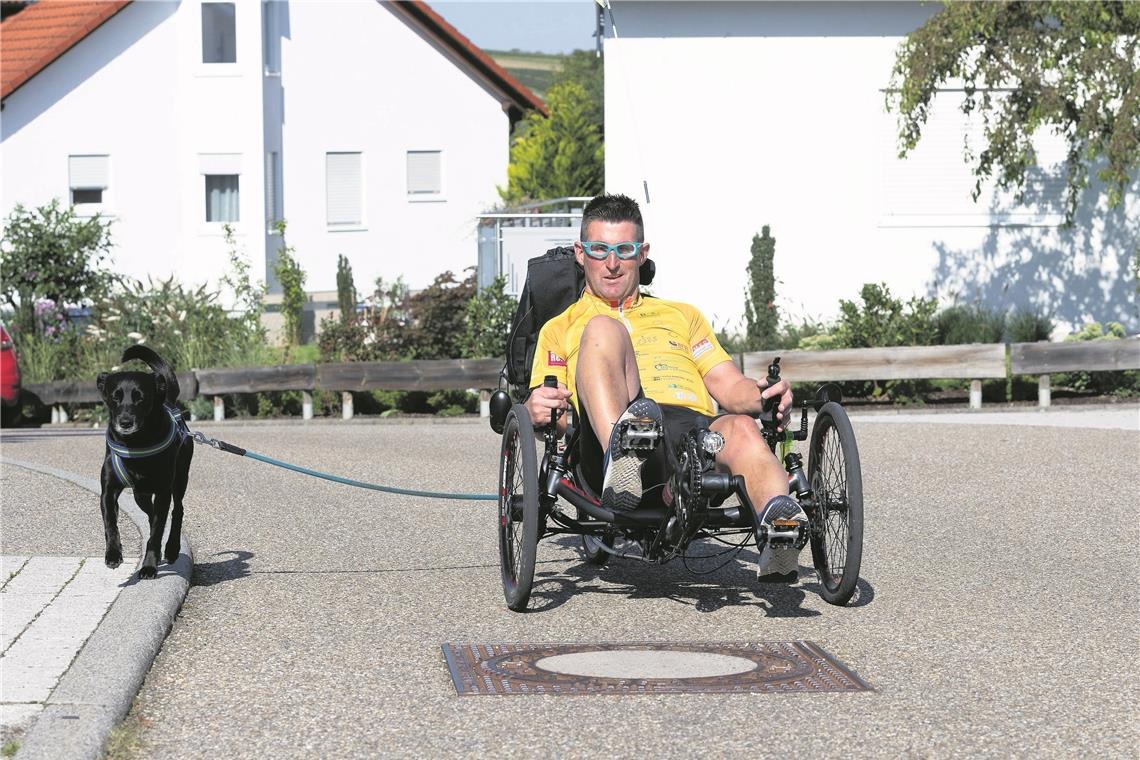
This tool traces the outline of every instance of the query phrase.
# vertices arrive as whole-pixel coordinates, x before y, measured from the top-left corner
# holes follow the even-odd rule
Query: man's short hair
[[[644,230],[642,217],[637,202],[625,195],[619,194],[603,194],[595,197],[585,206],[583,213],[580,232],[580,240],[587,241],[587,230],[590,223],[600,221],[613,223],[632,222],[637,226],[637,242],[644,242]]]

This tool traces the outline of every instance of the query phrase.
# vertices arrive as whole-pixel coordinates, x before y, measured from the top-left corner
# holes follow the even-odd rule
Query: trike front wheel
[[[533,582],[539,529],[539,491],[536,445],[533,427],[529,414],[523,406],[516,404],[508,415],[503,427],[499,483],[499,544],[502,585],[508,607],[515,611],[526,610]]]
[[[809,516],[813,562],[819,575],[822,599],[832,604],[845,605],[853,595],[858,581],[861,562],[863,530],[863,492],[859,454],[850,420],[842,406],[834,402],[828,402],[821,407],[816,417],[811,436],[808,473],[812,494],[812,510]]]

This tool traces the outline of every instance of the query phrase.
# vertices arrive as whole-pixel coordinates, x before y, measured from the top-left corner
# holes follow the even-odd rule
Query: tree
[[[14,329],[30,332],[35,326],[34,305],[36,299],[49,299],[58,307],[92,301],[107,293],[111,280],[110,273],[101,268],[112,245],[109,223],[98,215],[85,219],[77,216],[72,208],[63,208],[58,199],[31,212],[18,204],[6,220],[0,250],[0,269],[3,273],[0,295],[15,311]]]
[[[752,241],[750,262],[747,268],[748,276],[748,285],[746,291],[745,316],[746,322],[746,345],[749,350],[760,350],[775,347],[777,343],[778,325],[778,312],[775,301],[774,254],[775,240],[770,234],[769,225],[763,225],[761,235],[755,235]]]
[[[1044,128],[1063,136],[1066,142],[1066,218],[1071,222],[1092,168],[1107,188],[1109,205],[1118,207],[1131,174],[1140,163],[1140,2],[948,2],[941,11],[905,39],[898,49],[887,98],[888,108],[899,112],[901,157],[917,145],[934,97],[942,86],[962,86],[965,96],[961,108],[965,114],[981,113],[987,145],[972,158],[976,201],[984,181],[993,178],[1000,188],[1024,196],[1027,170],[1036,164],[1031,137]]]
[[[589,106],[588,113],[590,121],[597,126],[599,135],[604,136],[604,83],[602,59],[592,51],[576,50],[563,58],[560,69],[553,79],[552,85],[556,86],[568,82],[579,83],[584,89]]]
[[[549,117],[537,112],[530,112],[514,136],[510,152],[507,189],[499,188],[500,196],[509,204],[560,197],[594,195],[601,191],[604,177],[604,148],[598,127],[591,119],[591,103],[585,89],[578,82],[566,82],[550,88],[547,101]]]
[[[352,268],[347,258],[342,254],[338,256],[337,279],[338,305],[340,311],[342,323],[348,323],[355,313],[357,296],[353,280]]]

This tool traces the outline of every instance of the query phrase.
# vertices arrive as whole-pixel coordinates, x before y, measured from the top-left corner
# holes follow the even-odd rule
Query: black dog
[[[118,526],[118,497],[125,488],[133,488],[136,504],[149,516],[150,532],[139,577],[144,579],[155,578],[160,547],[172,499],[174,506],[170,533],[163,557],[172,564],[179,555],[183,504],[193,452],[193,442],[181,413],[174,405],[179,393],[178,381],[171,368],[156,352],[140,344],[126,348],[120,361],[141,360],[150,367],[151,372],[124,371],[98,374],[97,386],[109,412],[105,454],[101,475],[101,508],[106,540],[105,563],[110,569],[119,566],[123,558]]]

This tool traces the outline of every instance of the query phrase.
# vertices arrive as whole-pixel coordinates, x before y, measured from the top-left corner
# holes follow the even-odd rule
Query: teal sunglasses
[[[614,253],[619,260],[629,260],[637,257],[643,245],[641,242],[626,241],[612,245],[599,241],[580,241],[587,256],[596,260],[606,260],[610,253]]]

